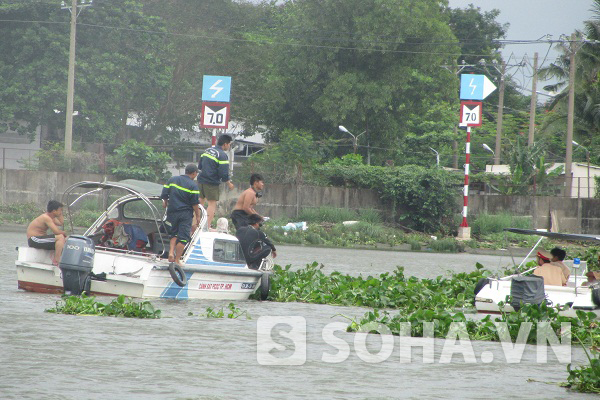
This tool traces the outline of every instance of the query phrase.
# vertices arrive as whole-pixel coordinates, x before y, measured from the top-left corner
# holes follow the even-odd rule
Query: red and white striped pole
[[[465,175],[464,192],[464,204],[462,214],[463,218],[460,227],[468,227],[467,219],[468,201],[468,192],[470,157],[470,145],[471,127],[467,125],[466,149]]]

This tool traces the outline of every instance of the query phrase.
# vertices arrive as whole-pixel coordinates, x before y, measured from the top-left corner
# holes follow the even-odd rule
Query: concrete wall
[[[509,213],[514,215],[527,216],[531,217],[533,222],[533,228],[551,229],[552,225],[552,215],[554,215],[555,230],[562,232],[591,234],[600,233],[600,199],[552,197],[481,195],[470,195],[469,200],[469,215],[475,216],[480,213],[494,214]]]
[[[534,222],[532,227],[550,229],[552,220],[551,215],[555,216],[554,220],[558,225],[558,231],[572,233],[600,233],[600,199],[579,199],[558,197],[505,196],[478,194],[470,194],[469,199],[469,218],[481,213],[495,214],[504,213],[531,217]],[[350,209],[378,209],[385,216],[390,214],[375,192],[365,189],[322,187],[304,185],[300,186],[285,184],[268,184],[256,208],[259,213],[273,218],[286,217],[295,219],[302,208],[309,208],[325,206]],[[74,183],[85,180],[100,181],[112,178],[106,175],[1,169],[0,174],[0,204],[8,204],[32,202],[44,208],[50,198],[60,200],[65,189]],[[219,214],[229,215],[240,193],[249,186],[240,184],[230,191],[222,184],[219,206]],[[457,202],[462,203],[462,195],[457,195]]]
[[[74,183],[82,181],[102,181],[111,178],[105,175],[81,173],[70,173],[42,171],[16,170],[2,169],[0,172],[0,204],[26,203],[31,202],[39,204],[44,209],[49,199],[55,199],[60,201],[63,193],[68,187]]]

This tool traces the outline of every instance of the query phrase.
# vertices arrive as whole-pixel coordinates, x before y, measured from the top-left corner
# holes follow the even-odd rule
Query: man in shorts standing
[[[236,230],[244,226],[248,226],[248,217],[253,214],[258,214],[253,207],[257,204],[259,196],[262,196],[262,191],[264,188],[264,178],[259,174],[255,173],[250,176],[250,187],[243,192],[238,199],[231,216],[232,222],[234,223]]]
[[[201,155],[201,159],[198,166],[200,172],[198,176],[198,184],[200,192],[200,201],[203,206],[206,198],[208,202],[207,213],[207,228],[211,230],[211,225],[215,214],[219,197],[219,184],[225,181],[231,191],[234,187],[229,177],[229,161],[226,153],[230,148],[233,140],[230,135],[224,134],[219,137],[216,146],[209,148]]]
[[[55,254],[52,261],[54,265],[58,265],[66,239],[66,232],[58,228],[64,225],[63,204],[55,200],[50,200],[47,205],[47,212],[35,218],[29,225],[27,229],[28,247],[50,250],[55,250]],[[54,234],[48,235],[47,233],[49,229]]]
[[[185,175],[173,177],[164,185],[161,195],[161,199],[163,199],[163,207],[167,209],[167,224],[170,237],[169,262],[175,262],[180,265],[185,246],[191,239],[192,222],[195,213],[197,221],[201,220],[199,205],[199,194],[198,187],[195,181],[198,174],[198,168],[193,164],[188,164],[185,169]]]

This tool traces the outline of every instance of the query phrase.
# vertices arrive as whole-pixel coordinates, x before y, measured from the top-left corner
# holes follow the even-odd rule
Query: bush
[[[513,228],[530,229],[531,225],[531,220],[527,217],[514,216],[510,214],[505,213],[496,215],[484,214],[479,214],[470,224],[473,235],[487,235],[493,233],[503,232],[504,228]]]
[[[100,158],[98,154],[89,152],[73,152],[66,156],[64,150],[62,143],[46,143],[45,148],[37,151],[34,156],[32,161],[26,160],[22,161],[26,169],[31,170],[57,171],[62,172],[83,172],[96,173],[100,172]]]
[[[129,140],[115,150],[115,154],[106,158],[110,167],[110,172],[119,179],[135,179],[156,182],[167,180],[171,175],[167,170],[167,164],[172,158],[166,153],[158,153],[144,143],[133,140]]]

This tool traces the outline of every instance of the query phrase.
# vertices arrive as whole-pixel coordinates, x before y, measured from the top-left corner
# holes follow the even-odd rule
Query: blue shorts
[[[178,210],[180,211],[167,212],[168,232],[171,238],[177,237],[179,242],[181,242],[185,244],[189,242],[191,238],[191,231],[193,219],[193,210]]]

